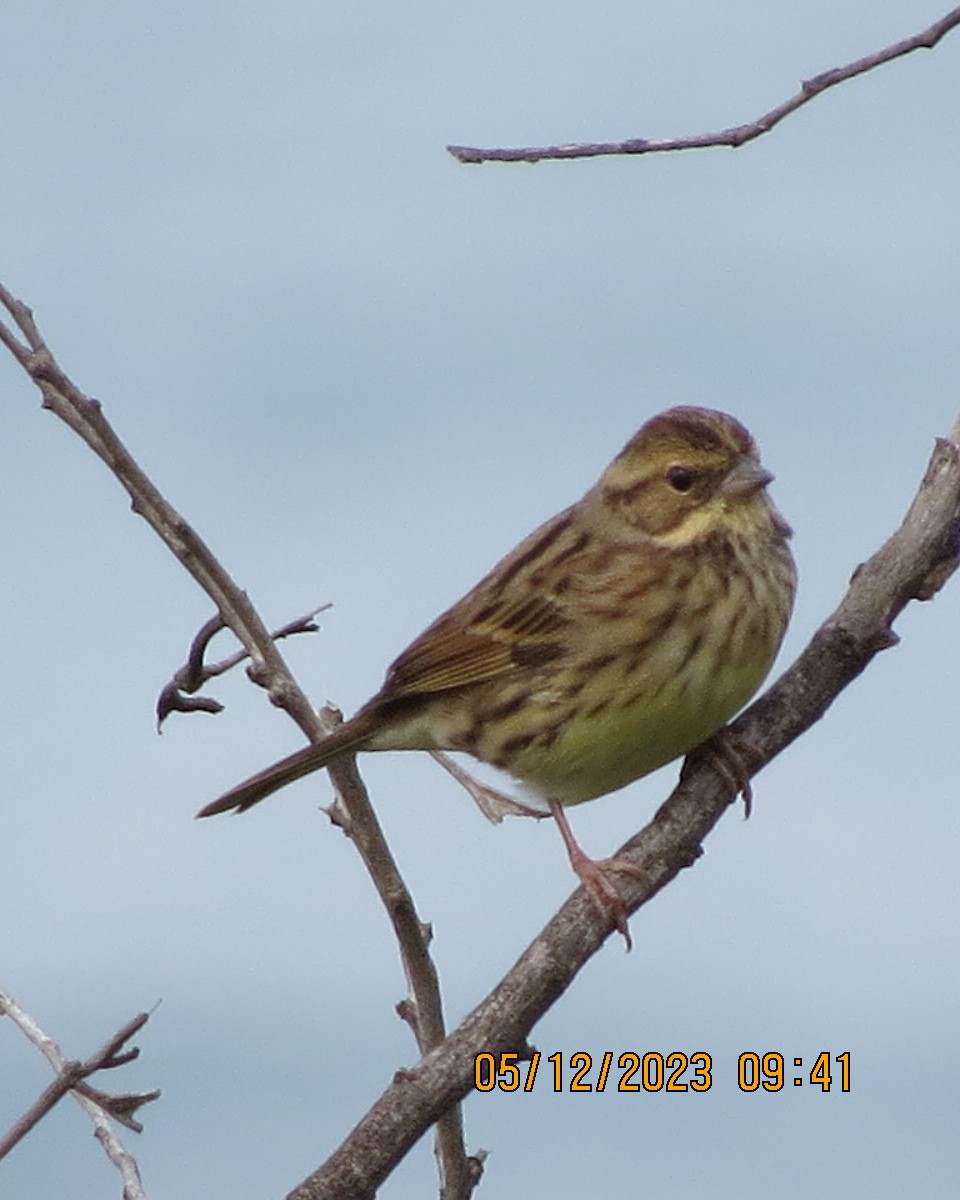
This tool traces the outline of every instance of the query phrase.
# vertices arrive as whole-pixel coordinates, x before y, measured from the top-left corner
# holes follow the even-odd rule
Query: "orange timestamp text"
[[[534,1050],[522,1059],[518,1053],[479,1053],[475,1059],[475,1088],[481,1092],[531,1092],[540,1078],[555,1092],[596,1093],[611,1091],[626,1093],[706,1093],[714,1084],[714,1056],[706,1051],[665,1053],[657,1051],[591,1054],[581,1050],[567,1055],[557,1052],[545,1056]],[[795,1087],[806,1086],[826,1091],[850,1092],[850,1051],[834,1054],[823,1050],[806,1059],[777,1052],[744,1051],[737,1060],[736,1084],[744,1093],[781,1091],[788,1082]]]

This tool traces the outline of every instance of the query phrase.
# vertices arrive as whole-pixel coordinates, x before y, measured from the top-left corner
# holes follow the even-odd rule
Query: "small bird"
[[[771,478],[748,431],[732,415],[685,405],[667,410],[645,423],[582,499],[535,530],[410,645],[390,667],[380,691],[336,731],[253,776],[201,810],[201,818],[229,810],[244,811],[283,786],[347,754],[389,750],[463,751],[512,775],[534,807],[547,808],[559,825],[572,866],[593,899],[628,939],[624,907],[610,876],[626,868],[615,859],[593,860],[577,845],[563,808],[612,792],[692,750],[720,729],[757,691],[778,652],[792,608],[797,574],[788,543],[791,530],[765,492]]]

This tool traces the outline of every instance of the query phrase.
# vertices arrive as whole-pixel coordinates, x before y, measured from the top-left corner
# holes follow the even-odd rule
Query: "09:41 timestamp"
[[[741,1091],[748,1092],[764,1091],[771,1092],[780,1091],[791,1077],[784,1054],[777,1052],[767,1052],[761,1055],[755,1052],[744,1052],[738,1058],[738,1084]],[[820,1087],[823,1092],[828,1092],[839,1087],[841,1092],[850,1092],[850,1052],[846,1051],[832,1056],[828,1051],[820,1051],[808,1071],[804,1072],[804,1061],[800,1056],[791,1059],[793,1072],[792,1081],[794,1087],[809,1086]]]

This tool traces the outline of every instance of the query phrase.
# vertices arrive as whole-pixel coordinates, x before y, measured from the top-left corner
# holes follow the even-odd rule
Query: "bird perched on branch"
[[[647,421],[582,499],[534,531],[409,646],[389,668],[382,690],[333,733],[260,772],[202,809],[200,816],[247,809],[286,784],[358,751],[409,750],[464,751],[511,774],[531,803],[547,807],[560,827],[573,868],[595,901],[627,937],[625,909],[612,880],[622,863],[589,859],[574,839],[563,809],[614,791],[692,750],[722,727],[753,695],[772,666],[791,613],[797,575],[787,541],[791,531],[765,492],[773,477],[760,463],[757,447],[744,426],[727,414],[696,407],[674,407]]]

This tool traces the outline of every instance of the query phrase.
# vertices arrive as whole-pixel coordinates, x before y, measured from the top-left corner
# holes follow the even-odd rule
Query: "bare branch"
[[[31,310],[0,284],[0,303],[7,309],[26,341],[22,343],[6,325],[0,322],[0,339],[7,345],[41,391],[43,407],[61,418],[105,463],[131,497],[132,510],[143,517],[216,604],[224,624],[232,629],[251,657],[250,677],[267,690],[273,703],[289,712],[308,736],[322,736],[317,717],[303,692],[296,686],[268,632],[245,594],[236,586],[196,532],[160,494],[130,454],[104,416],[100,403],[84,394],[61,369],[38,331]]]
[[[247,650],[238,651],[217,663],[205,663],[205,656],[208,646],[217,633],[226,628],[219,614],[206,622],[197,633],[189,648],[187,661],[163,688],[158,699],[156,708],[158,729],[169,714],[174,711],[186,712],[204,711],[216,714],[224,710],[217,700],[207,697],[198,697],[194,694],[211,679],[225,673],[249,657]],[[274,642],[301,633],[312,633],[320,631],[314,617],[329,608],[331,604],[323,604],[272,632],[270,636]]]
[[[267,690],[272,703],[288,712],[310,741],[319,741],[337,722],[333,709],[316,712],[293,676],[256,610],[189,523],[167,503],[127,450],[105,418],[100,403],[84,394],[62,370],[41,336],[30,309],[0,283],[0,303],[9,313],[21,334],[20,338],[0,320],[0,338],[42,392],[42,406],[58,415],[103,460],[131,497],[133,511],[142,516],[216,604],[223,624],[233,631],[251,659],[249,678]],[[393,926],[418,1019],[421,1054],[427,1052],[446,1036],[440,989],[412,897],[400,873],[369,800],[368,794],[353,761],[341,761],[330,766],[329,775],[348,815],[348,829]],[[467,1200],[472,1189],[473,1166],[464,1149],[459,1111],[445,1114],[437,1145],[445,1200]]]
[[[291,1192],[287,1200],[345,1200],[371,1194],[446,1107],[464,1098],[474,1087],[474,1064],[477,1053],[521,1052],[535,1023],[563,993],[610,933],[610,920],[602,917],[581,888],[569,898],[504,978],[445,1042],[397,1077],[326,1163]],[[890,625],[910,600],[929,600],[956,569],[960,542],[960,416],[947,439],[938,439],[920,489],[897,532],[855,573],[846,596],[786,673],[729,727],[730,733],[751,746],[752,775],[819,719],[841,691],[863,671],[877,653],[897,642]],[[685,764],[679,784],[648,825],[618,851],[638,873],[623,876],[622,891],[629,912],[633,913],[701,855],[703,841],[735,798],[738,783],[717,771],[708,755],[694,755]]]
[[[432,936],[432,928],[420,919],[373,813],[368,794],[359,775],[354,757],[341,762],[336,772],[330,772],[337,799],[346,811],[347,821],[337,820],[355,843],[377,886],[399,944],[410,996],[409,1001],[403,1003],[402,1018],[410,1025],[421,1053],[425,1055],[444,1042],[446,1032],[436,968],[428,949]],[[479,1179],[482,1168],[474,1166],[476,1160],[467,1157],[464,1146],[462,1116],[458,1102],[438,1113],[435,1146],[441,1181],[441,1200],[468,1200]]]
[[[111,1095],[93,1088],[84,1082],[97,1071],[114,1069],[133,1061],[140,1053],[135,1047],[121,1053],[123,1047],[147,1023],[150,1014],[141,1013],[121,1027],[97,1052],[84,1062],[66,1060],[59,1047],[24,1009],[8,995],[0,992],[0,1015],[8,1016],[45,1057],[57,1073],[57,1077],[0,1141],[0,1160],[70,1091],[95,1125],[95,1134],[110,1159],[119,1168],[124,1185],[124,1200],[146,1200],[136,1161],[122,1145],[104,1115],[110,1116],[137,1133],[144,1127],[132,1116],[141,1106],[158,1098],[159,1090],[141,1094]]]
[[[802,82],[800,92],[749,123],[713,132],[662,139],[631,138],[620,142],[574,143],[536,147],[506,148],[479,148],[448,144],[447,151],[463,164],[477,164],[490,161],[531,163],[540,161],[618,155],[635,155],[711,147],[738,147],[768,132],[783,120],[826,90],[921,48],[933,49],[943,37],[960,23],[960,6],[920,33],[897,42],[881,50],[842,66],[828,70]]]

